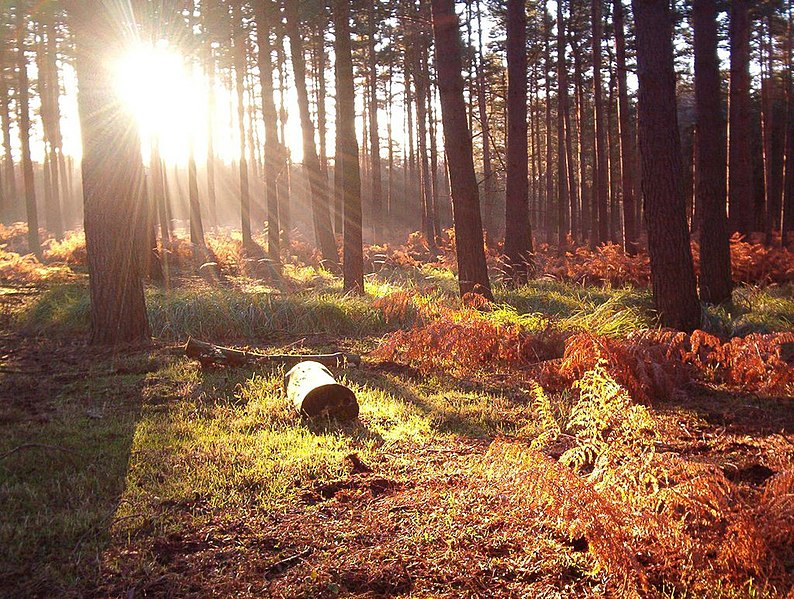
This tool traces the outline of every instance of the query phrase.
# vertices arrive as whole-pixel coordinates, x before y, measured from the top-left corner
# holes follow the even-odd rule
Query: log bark
[[[221,366],[236,367],[248,365],[267,363],[277,364],[291,367],[305,360],[310,360],[331,368],[338,368],[349,364],[359,366],[362,360],[359,355],[340,352],[329,354],[306,355],[276,354],[263,354],[225,347],[189,338],[185,347],[185,354],[189,357],[198,361],[204,366]]]
[[[310,417],[327,416],[343,420],[353,420],[357,418],[359,413],[359,406],[355,395],[352,390],[336,381],[327,367],[316,361],[301,361],[286,374],[284,380],[284,387],[288,400],[293,404],[300,414]]]

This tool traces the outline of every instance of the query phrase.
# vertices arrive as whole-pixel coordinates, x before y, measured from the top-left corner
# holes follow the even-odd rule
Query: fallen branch
[[[311,548],[307,548],[296,554],[283,559],[276,562],[267,567],[264,575],[266,579],[273,575],[277,574],[294,565],[303,558],[307,556],[311,553]]]
[[[53,445],[38,443],[24,443],[0,455],[0,461],[18,452],[27,449],[37,448],[51,450],[61,451],[76,456],[80,455],[78,452],[64,447]]]
[[[197,360],[204,366],[226,366],[231,367],[265,363],[279,364],[289,368],[303,361],[309,360],[318,362],[329,368],[337,368],[349,365],[359,366],[362,362],[359,355],[340,352],[329,354],[307,355],[285,354],[263,354],[219,346],[189,338],[185,348],[185,354],[189,357]]]

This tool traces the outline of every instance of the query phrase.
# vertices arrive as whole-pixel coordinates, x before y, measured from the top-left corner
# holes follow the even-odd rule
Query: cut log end
[[[352,390],[336,381],[329,370],[322,363],[311,361],[303,361],[292,368],[285,376],[285,391],[289,400],[301,414],[310,417],[327,416],[340,420],[352,420],[358,418],[359,408],[355,394]]]

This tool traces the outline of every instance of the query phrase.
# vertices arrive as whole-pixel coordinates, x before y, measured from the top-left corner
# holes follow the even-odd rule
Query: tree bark
[[[466,117],[466,106],[463,94],[461,44],[458,28],[459,23],[453,0],[432,0],[432,20],[435,42],[436,61],[446,153],[450,175],[458,265],[459,286],[462,295],[473,291],[492,299],[484,252],[478,190],[474,169],[471,136]]]
[[[700,208],[700,295],[704,302],[717,304],[730,300],[732,288],[730,254],[726,215],[725,124],[722,116],[719,62],[717,54],[718,37],[717,22],[717,8],[715,0],[694,0],[692,15],[694,35],[695,82],[696,115],[698,131],[698,141],[696,151],[696,191],[697,203]]]
[[[792,55],[794,51],[794,2],[788,0],[787,15],[786,50],[785,54],[786,70],[785,82],[786,88],[786,108],[785,163],[783,199],[783,211],[781,228],[782,234],[781,238],[783,243],[789,242],[789,238],[794,231],[794,76],[792,76]]]
[[[623,246],[626,253],[632,255],[636,254],[638,242],[638,234],[635,226],[636,218],[636,211],[634,169],[633,159],[635,154],[630,118],[627,81],[626,48],[624,29],[624,13],[622,0],[613,0],[613,20],[615,35],[615,43],[616,65],[618,92],[618,119],[622,184]]]
[[[602,20],[602,0],[591,0],[593,71],[593,92],[595,135],[595,149],[593,175],[593,186],[594,208],[592,216],[593,222],[591,240],[593,244],[605,243],[609,236],[608,205],[608,174],[607,135],[603,101],[601,39],[603,27]]]
[[[246,34],[242,20],[242,0],[234,0],[234,36],[233,41],[235,84],[237,100],[237,122],[239,130],[239,172],[242,244],[246,251],[252,251],[254,247],[251,228],[251,208],[246,140],[244,93],[244,77],[246,69],[246,54],[244,38]]]
[[[558,192],[557,197],[558,243],[560,247],[565,245],[569,229],[570,217],[569,182],[568,175],[568,156],[566,149],[565,115],[567,108],[567,77],[565,59],[565,38],[562,0],[557,0],[557,77],[558,83],[557,106],[557,148]]]
[[[38,215],[36,201],[33,164],[31,156],[30,135],[31,124],[29,102],[29,84],[25,51],[25,39],[27,31],[27,27],[24,15],[20,14],[18,26],[17,51],[18,88],[17,99],[21,148],[25,195],[25,201],[28,230],[28,250],[38,258],[42,259],[42,253],[39,235]]]
[[[528,205],[528,152],[527,129],[527,72],[526,39],[527,16],[523,0],[507,0],[507,60],[508,78],[507,101],[507,150],[506,197],[505,262],[514,283],[519,285],[526,283],[532,260],[532,244]],[[560,171],[565,180],[565,169]]]
[[[632,0],[636,30],[639,89],[639,130],[642,167],[642,189],[644,197],[653,294],[655,305],[660,314],[662,325],[690,332],[699,327],[701,316],[686,219],[675,91],[676,83],[673,61],[672,30],[672,18],[667,0]]]
[[[264,171],[265,193],[267,209],[268,239],[268,252],[271,262],[280,263],[280,232],[278,182],[279,171],[284,161],[278,141],[277,115],[274,96],[271,30],[271,21],[276,15],[275,5],[270,1],[263,1],[255,4],[255,16],[257,29],[258,61],[262,92],[262,111],[265,128]]]
[[[331,222],[327,182],[322,176],[314,139],[315,129],[311,119],[306,82],[306,71],[303,42],[300,30],[300,22],[296,2],[285,2],[286,30],[290,43],[295,88],[297,93],[301,127],[305,170],[308,177],[311,191],[313,217],[316,241],[322,253],[325,264],[332,270],[338,270],[338,255]]]
[[[344,290],[348,292],[364,293],[363,268],[361,185],[359,166],[359,151],[355,128],[355,103],[353,69],[350,39],[350,0],[334,0],[333,13],[335,31],[336,83],[339,120],[337,126],[340,153],[336,158],[337,169],[341,166],[344,204]]]
[[[383,229],[383,210],[380,149],[380,143],[378,125],[377,58],[375,47],[377,30],[375,4],[377,0],[370,0],[368,8],[368,30],[369,88],[370,99],[369,120],[370,149],[371,159],[370,171],[371,179],[371,196],[373,232],[376,243],[381,241]]]
[[[433,221],[431,176],[428,158],[427,143],[427,105],[426,101],[427,89],[427,66],[426,51],[423,44],[416,52],[417,61],[414,70],[414,74],[417,120],[418,148],[418,155],[420,170],[422,209],[422,228],[428,243],[435,248],[435,229]]]
[[[80,91],[78,98],[83,150],[82,167],[86,245],[91,303],[91,342],[97,344],[115,344],[148,341],[149,330],[139,264],[140,222],[143,194],[143,175],[138,134],[132,115],[125,111],[123,101],[115,96],[113,82],[115,75],[111,68],[110,51],[124,44],[125,24],[118,21],[118,14],[102,3],[96,5],[74,1],[71,16],[77,51],[77,79]]]
[[[752,131],[751,124],[750,74],[749,72],[751,19],[749,9],[749,0],[733,0],[730,5],[730,79],[729,112],[729,200],[730,230],[739,232],[746,235],[753,230],[753,192],[751,148]]]

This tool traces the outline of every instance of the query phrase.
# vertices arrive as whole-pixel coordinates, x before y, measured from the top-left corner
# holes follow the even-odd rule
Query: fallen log
[[[209,343],[189,338],[185,347],[185,354],[189,357],[197,360],[204,366],[223,366],[232,367],[265,363],[278,364],[290,368],[303,361],[308,360],[320,363],[328,368],[338,368],[350,365],[359,366],[361,362],[360,356],[341,352],[313,355],[273,354],[263,354],[219,346]]]
[[[301,414],[311,417],[326,415],[341,420],[353,420],[358,417],[359,407],[354,392],[349,388],[337,382],[333,377],[330,371],[321,363],[314,361],[303,361],[296,365],[284,376],[284,388],[288,399]]]

